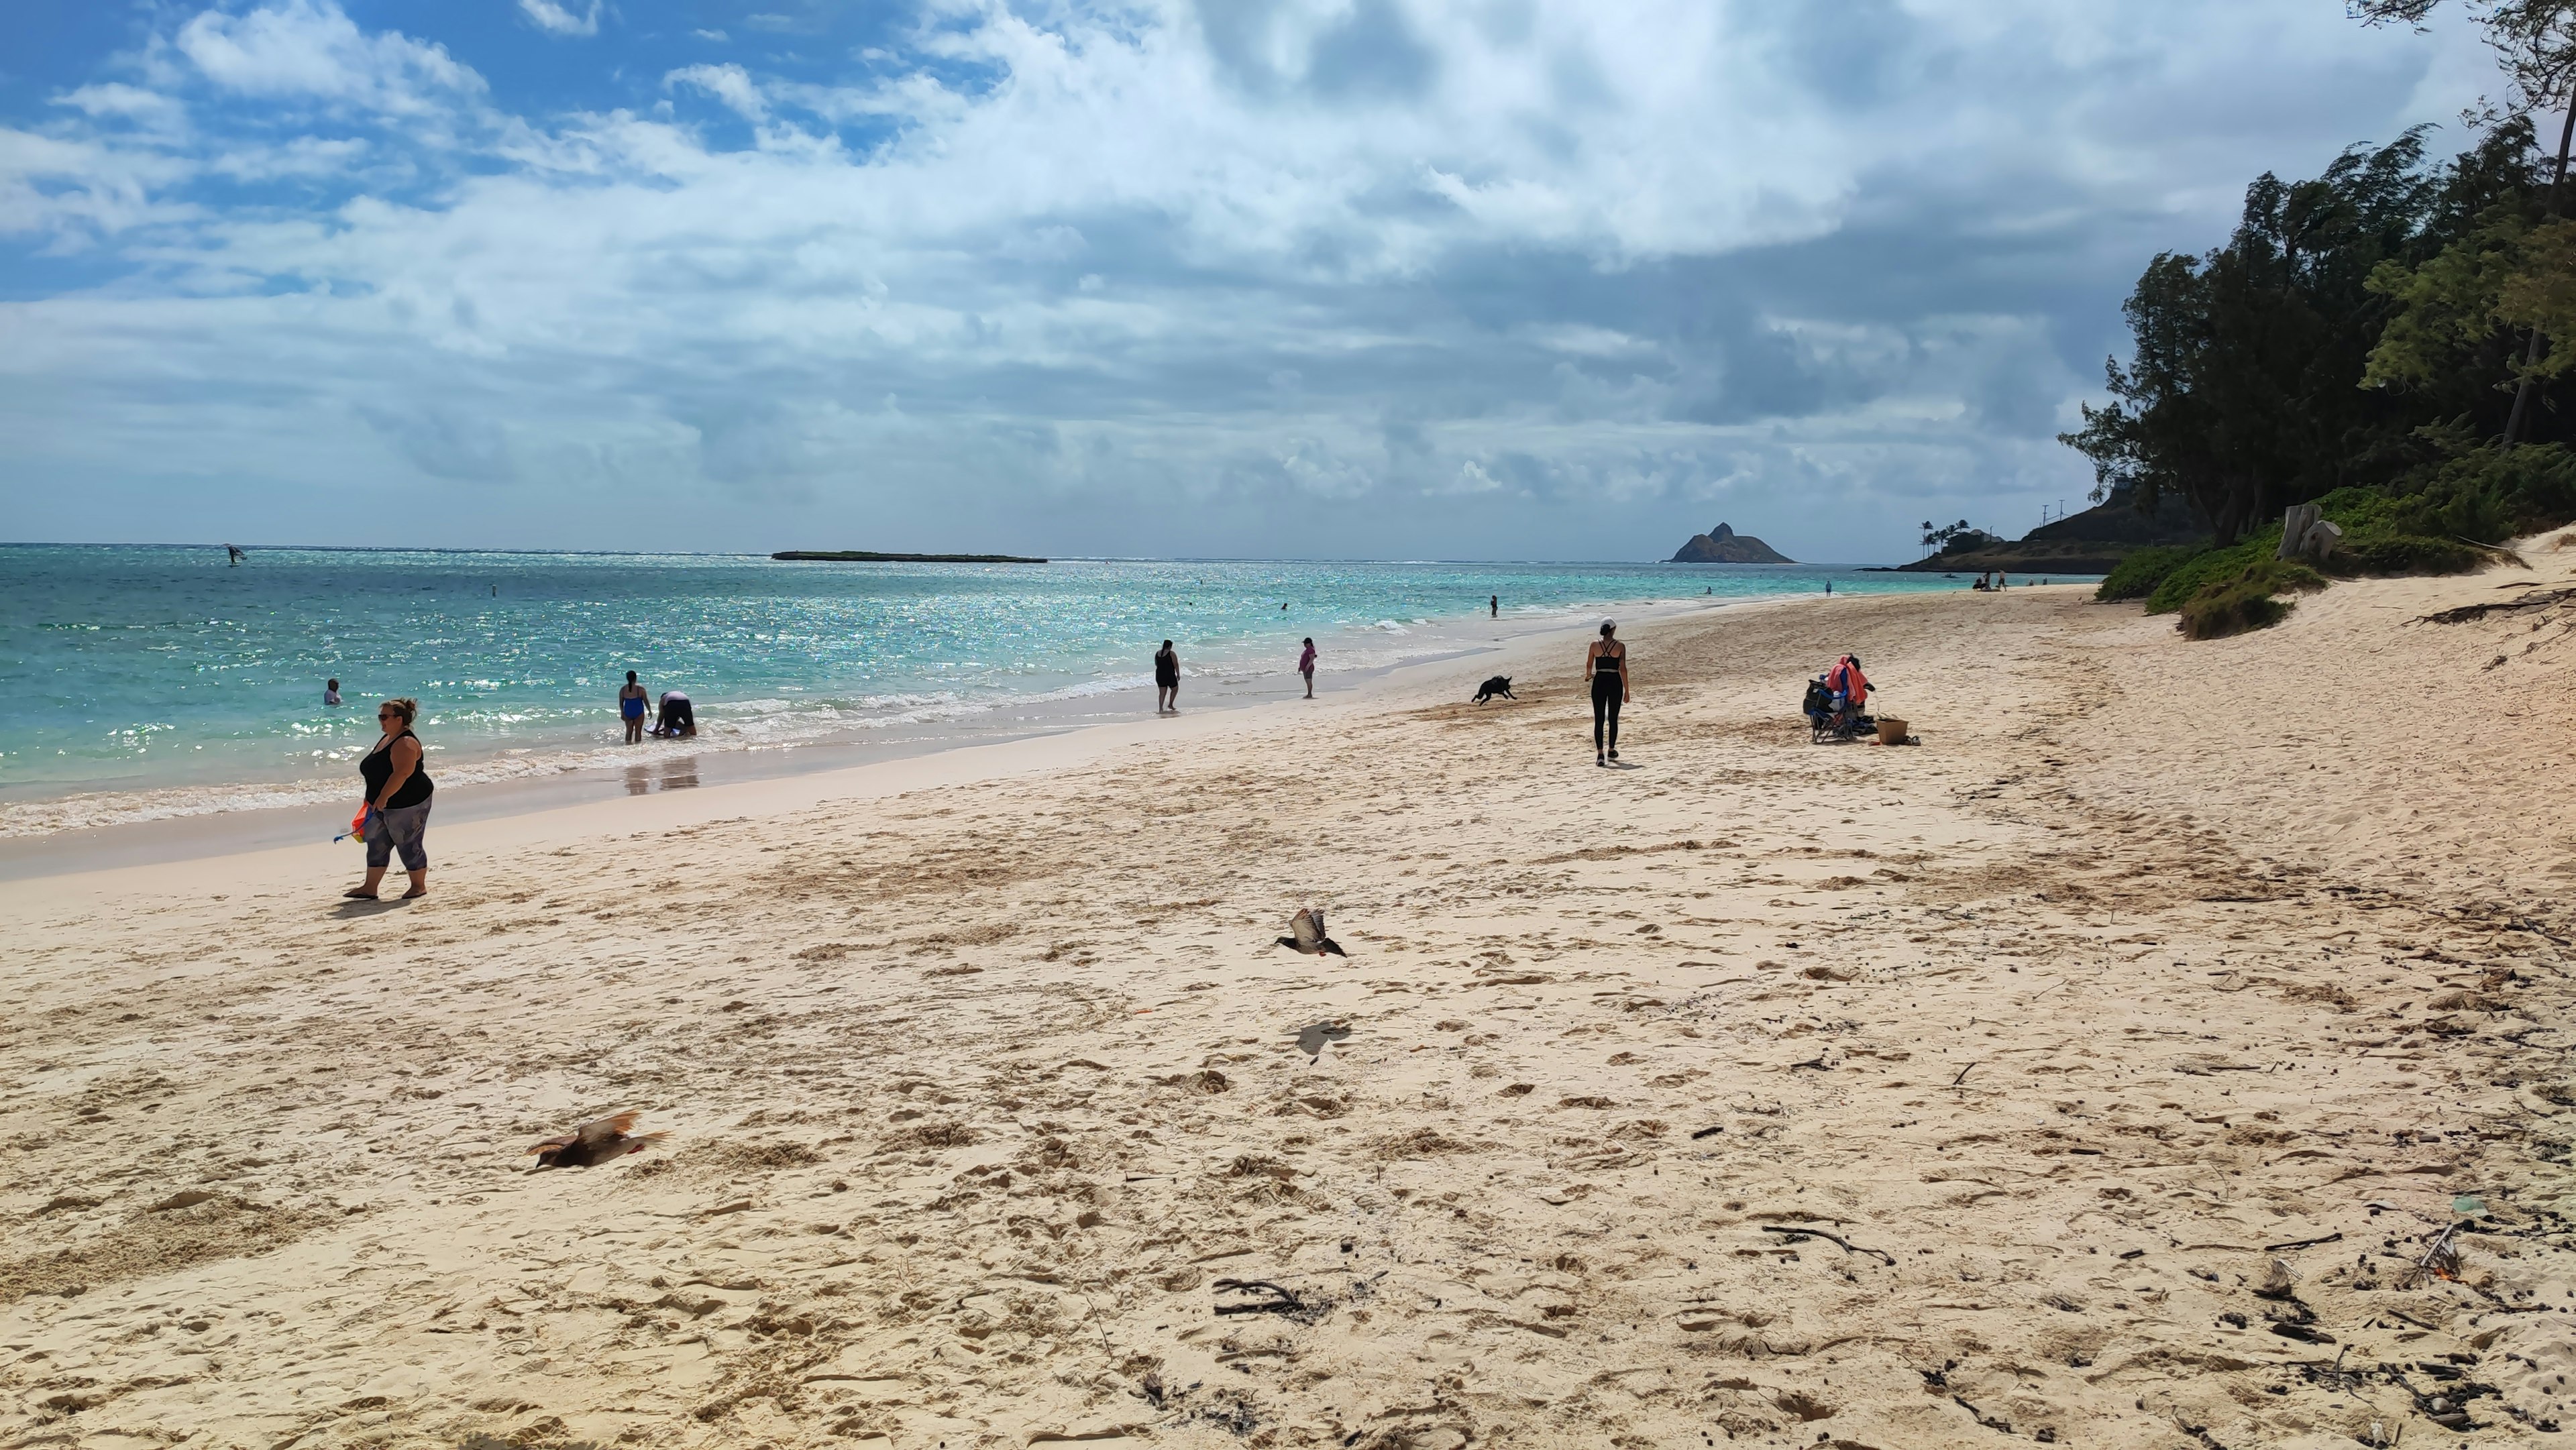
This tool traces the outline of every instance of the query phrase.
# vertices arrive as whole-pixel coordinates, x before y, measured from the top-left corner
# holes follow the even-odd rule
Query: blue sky
[[[1657,558],[1722,518],[1806,560],[1911,559],[1920,520],[1966,518],[2015,535],[2091,485],[2082,461],[2054,442],[2121,343],[2117,305],[2151,254],[2220,241],[2255,173],[2311,174],[2341,148],[2431,120],[2456,150],[2458,111],[2498,86],[2470,35],[2362,30],[2330,0],[1188,0],[1129,4],[792,0],[16,0],[0,66],[0,537],[582,548],[952,547],[1094,555]]]

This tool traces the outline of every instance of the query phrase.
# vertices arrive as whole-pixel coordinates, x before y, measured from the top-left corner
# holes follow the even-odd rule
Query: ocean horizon
[[[630,764],[613,698],[631,668],[653,696],[677,687],[693,698],[701,735],[672,749],[704,753],[778,751],[961,722],[988,728],[1043,715],[1047,729],[1131,715],[1150,686],[1150,653],[1174,638],[1190,679],[1243,691],[1291,684],[1298,639],[1316,637],[1328,680],[1481,646],[1461,633],[1500,595],[1504,625],[1521,632],[1609,606],[1814,593],[1888,593],[1958,587],[1944,577],[1833,566],[1538,561],[1054,558],[1046,565],[778,562],[764,554],[246,545],[248,562],[230,566],[223,545],[15,544],[0,582],[0,837],[348,796],[356,760],[375,740],[370,702],[395,695],[419,699],[432,773],[447,786]],[[347,704],[322,704],[331,677]]]

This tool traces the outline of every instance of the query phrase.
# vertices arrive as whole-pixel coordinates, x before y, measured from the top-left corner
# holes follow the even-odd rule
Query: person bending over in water
[[[637,672],[629,670],[626,674],[626,680],[617,697],[625,733],[625,743],[640,743],[643,736],[648,695],[638,681]]]
[[[325,707],[336,707],[341,705],[342,701],[339,691],[339,681],[335,678],[327,679],[324,700]]]
[[[673,690],[664,692],[660,699],[654,734],[666,738],[694,738],[695,728],[692,702],[684,692]]]
[[[1166,638],[1153,658],[1158,713],[1177,713],[1177,692],[1180,681],[1180,663],[1172,641]]]
[[[1615,639],[1615,620],[1605,620],[1600,629],[1600,637],[1588,647],[1585,674],[1591,686],[1597,765],[1606,766],[1619,758],[1617,743],[1619,710],[1628,698],[1628,672],[1624,645]]]
[[[1304,679],[1306,691],[1305,698],[1313,699],[1313,685],[1317,654],[1315,643],[1310,636],[1303,639],[1303,650],[1297,666],[1298,671]]]

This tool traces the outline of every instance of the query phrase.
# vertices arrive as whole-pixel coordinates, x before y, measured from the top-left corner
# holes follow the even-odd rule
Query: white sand
[[[2340,584],[2267,633],[2204,645],[2067,589],[1756,605],[1638,631],[1626,771],[1594,768],[1569,638],[1498,706],[1461,704],[1489,660],[1421,671],[1354,701],[1188,716],[881,766],[431,829],[437,893],[407,907],[342,908],[354,850],[309,848],[8,884],[0,1148],[0,1445],[447,1446],[476,1431],[527,1444],[1012,1446],[1071,1438],[1195,1445],[1994,1445],[2049,1432],[2061,1445],[2351,1445],[2377,1420],[2412,1446],[2449,1440],[2392,1380],[2303,1375],[2300,1361],[2402,1368],[2474,1354],[2476,1443],[2545,1442],[2576,1367],[2576,1261],[2562,1247],[2564,1055],[2573,612],[2409,627],[2425,611],[2576,573],[2572,552],[2534,552],[2535,574]],[[1811,747],[1793,713],[1802,678],[1856,647],[1923,748]],[[542,1134],[617,1107],[673,1134],[665,1149],[592,1170],[527,1174],[520,1151]],[[2287,1258],[2325,1347],[2267,1333],[2266,1244],[2342,1234]],[[2450,1281],[2406,1275],[2461,1193],[2497,1210]],[[1311,901],[1354,957],[1319,962],[1267,944]],[[1228,1279],[1285,1285],[1303,1313],[1241,1313]],[[1353,1029],[1311,1062],[1294,1035],[1323,1020]]]

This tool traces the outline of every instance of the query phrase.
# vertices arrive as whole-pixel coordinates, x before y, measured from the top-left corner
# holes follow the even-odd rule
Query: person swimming
[[[339,691],[339,681],[335,678],[326,680],[324,703],[327,707],[336,707],[341,705],[342,701]]]

